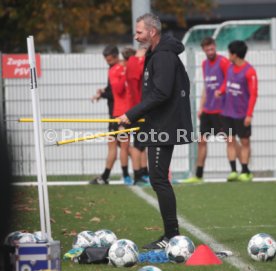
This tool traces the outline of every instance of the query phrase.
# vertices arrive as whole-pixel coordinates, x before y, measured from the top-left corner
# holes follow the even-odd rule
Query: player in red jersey
[[[131,108],[141,102],[142,96],[142,78],[144,67],[145,55],[146,49],[141,47],[136,52],[136,54],[129,57],[126,63],[126,82],[128,97],[130,104],[130,108]],[[132,160],[134,175],[134,184],[141,185],[148,185],[149,181],[147,163],[147,158],[146,147],[140,146],[138,140],[137,142],[136,134],[134,134],[133,141],[133,146],[130,147],[130,152]],[[131,126],[139,127],[139,123],[136,123]]]
[[[255,69],[244,59],[247,52],[247,46],[244,41],[233,41],[228,46],[229,54],[229,58],[232,63],[227,72],[227,82],[221,90],[216,92],[216,96],[219,97],[224,94],[225,98],[225,103],[222,111],[224,131],[228,136],[227,141],[227,149],[228,157],[231,168],[231,172],[227,180],[230,181],[252,181],[253,176],[248,167],[250,155],[250,146],[251,126],[254,109],[258,93],[258,82]],[[241,145],[240,159],[242,166],[241,174],[237,174],[236,163],[237,154],[235,146],[236,144],[236,135],[239,137]]]
[[[123,112],[129,109],[129,103],[123,98],[126,97],[125,82],[125,67],[121,62],[119,58],[119,52],[117,46],[109,45],[104,48],[103,55],[107,63],[110,67],[108,73],[108,86],[104,89],[99,89],[94,97],[92,97],[92,101],[97,101],[102,98],[107,98],[108,102],[109,111],[110,117],[114,117],[118,116]],[[105,170],[102,175],[98,177],[91,181],[91,184],[108,184],[108,180],[110,173],[115,161],[117,156],[117,152],[118,138],[112,136],[108,138],[108,155],[106,161],[106,166]],[[119,142],[121,148],[120,157],[124,180],[125,184],[129,185],[133,183],[133,182],[128,172],[128,149],[129,141],[123,139]],[[117,123],[109,123],[109,131],[114,131],[120,128]]]
[[[112,115],[113,119],[123,114],[131,108],[131,104],[129,100],[129,97],[126,84],[126,60],[120,61],[113,66],[109,71],[109,78],[112,92],[114,100],[114,105]],[[124,183],[127,185],[133,185],[133,180],[129,175],[128,168],[128,164],[129,146],[130,138],[128,134],[122,134],[117,136],[118,141],[120,142],[120,157],[121,165],[123,172]],[[117,123],[113,123],[113,130],[121,130],[129,127],[126,125],[120,125]],[[128,57],[133,54],[134,54],[135,50],[128,50],[127,54],[122,56]]]

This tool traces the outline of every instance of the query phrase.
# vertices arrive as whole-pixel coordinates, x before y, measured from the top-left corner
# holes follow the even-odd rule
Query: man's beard
[[[210,61],[212,61],[216,59],[216,54],[212,55],[211,55],[207,57]]]
[[[146,41],[139,41],[141,48],[149,49],[151,47],[152,43],[150,36],[148,36]]]
[[[149,41],[142,41],[144,42],[139,42],[140,46],[140,48],[149,49],[151,45],[151,42]]]

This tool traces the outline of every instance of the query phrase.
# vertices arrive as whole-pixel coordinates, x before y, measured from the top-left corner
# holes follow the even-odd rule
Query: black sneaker
[[[143,246],[143,247],[141,248],[150,250],[161,249],[165,249],[165,248],[169,242],[169,239],[167,237],[163,236],[162,235],[159,239],[153,242]]]
[[[108,180],[104,180],[101,176],[96,177],[94,180],[93,180],[88,183],[91,184],[98,185],[102,185],[107,184],[105,185],[109,184]]]

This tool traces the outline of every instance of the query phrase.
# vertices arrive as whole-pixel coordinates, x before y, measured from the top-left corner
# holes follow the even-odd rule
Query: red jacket
[[[108,76],[109,74],[109,80],[114,100],[114,105],[113,112],[112,116],[115,117],[121,116],[123,114],[128,110],[130,109],[127,94],[125,82],[126,82],[126,74],[125,72],[126,68],[121,63],[117,63],[110,68],[109,71]]]
[[[127,93],[128,99],[130,103],[130,108],[131,108],[141,102],[142,94],[142,78],[144,66],[145,57],[141,57],[131,56],[128,60],[126,66],[126,79]]]

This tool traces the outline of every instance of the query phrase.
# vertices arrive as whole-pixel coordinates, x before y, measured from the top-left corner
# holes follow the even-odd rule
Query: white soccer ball
[[[83,231],[79,233],[78,233],[76,237],[74,238],[72,247],[74,248],[78,248],[95,247],[100,247],[100,241],[99,239],[94,232],[90,231]]]
[[[41,231],[37,231],[33,233],[34,236],[37,242],[46,241],[48,241],[48,237],[46,232],[45,234],[45,239],[42,239],[42,232]]]
[[[129,240],[125,239],[122,239],[118,240],[110,247],[109,252],[109,259],[111,264],[117,267],[129,267],[133,266],[138,262],[138,258],[139,254],[138,248],[135,243]]]
[[[141,268],[137,271],[163,271],[157,267],[153,266],[145,266]]]
[[[253,260],[258,261],[266,261],[271,260],[275,257],[276,253],[276,242],[274,238],[268,234],[264,233],[260,233],[255,235],[250,239],[247,249],[249,255]]]
[[[17,237],[18,236],[23,232],[19,231],[14,231],[16,232],[12,232],[7,235],[4,240],[4,245],[10,246],[14,246],[15,245],[14,241]]]
[[[100,240],[101,247],[109,247],[118,240],[116,236],[112,231],[104,229],[103,229],[95,232],[95,234]]]
[[[31,233],[25,233],[23,232],[17,235],[13,238],[13,243],[16,244],[34,243],[36,243],[36,241],[35,236]]]
[[[194,243],[193,243],[191,239],[185,236],[175,236],[169,240],[169,242],[165,249],[166,254],[169,259],[171,262],[180,263],[185,262],[190,258],[193,253],[195,249]]]

